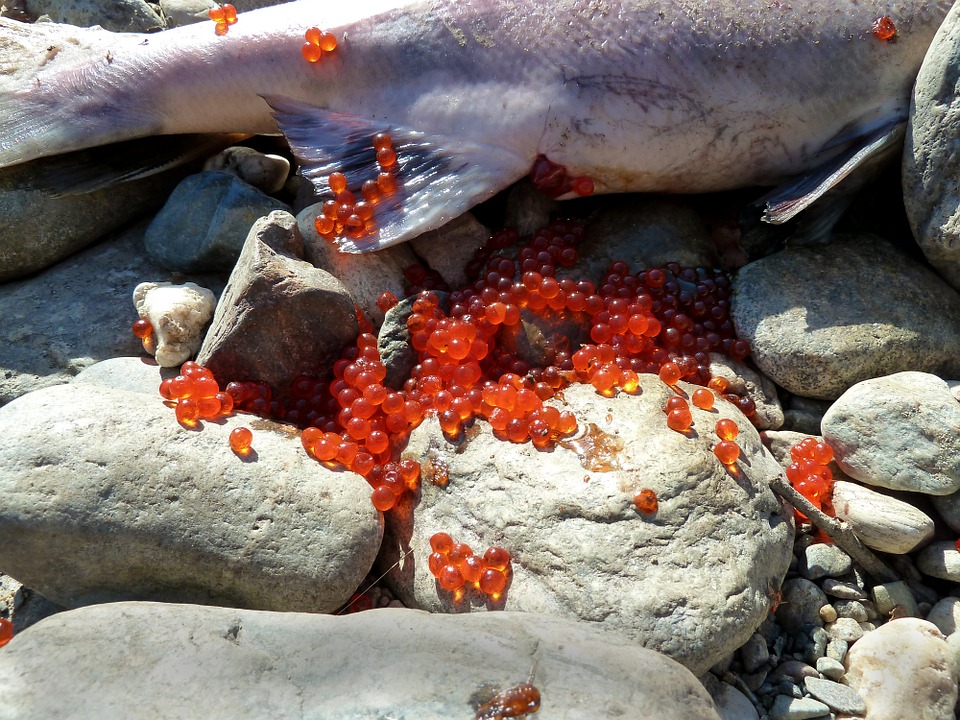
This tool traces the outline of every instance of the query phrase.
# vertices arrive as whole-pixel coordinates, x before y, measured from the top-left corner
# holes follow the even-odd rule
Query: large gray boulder
[[[645,716],[659,720],[720,720],[707,691],[688,670],[667,658],[616,636],[574,622],[517,613],[494,613],[471,616],[434,615],[406,609],[379,609],[343,616],[273,613],[182,605],[120,603],[77,610],[49,618],[16,637],[0,655],[0,717],[19,720],[120,720],[158,720],[191,717],[215,720],[403,718],[425,720],[480,717],[476,705],[496,693],[530,682],[540,694],[540,710],[530,717],[546,720]]]
[[[182,427],[159,397],[83,383],[48,388],[23,396],[0,410],[0,568],[54,602],[71,607],[106,601],[142,599],[206,603],[275,610],[330,611],[345,603],[370,569],[380,544],[383,522],[369,500],[369,485],[356,474],[329,470],[306,456],[295,433],[288,427],[243,415],[199,424],[194,430]],[[253,429],[253,452],[245,458],[234,454],[227,443],[230,430],[243,424]]]
[[[497,439],[485,422],[474,425],[456,446],[443,439],[434,419],[414,430],[405,454],[419,460],[425,469],[420,494],[389,513],[380,562],[387,568],[398,559],[399,548],[413,552],[387,575],[388,584],[406,605],[441,612],[475,612],[490,609],[516,610],[579,619],[602,626],[678,660],[698,675],[745,642],[765,618],[791,558],[793,534],[791,519],[767,486],[783,470],[765,448],[748,420],[730,404],[720,400],[710,412],[691,407],[694,423],[687,435],[668,429],[662,407],[674,392],[654,375],[644,374],[638,395],[599,396],[590,385],[564,389],[564,399],[579,421],[580,435],[547,452]],[[481,555],[489,546],[501,546],[512,554],[512,579],[498,601],[469,588],[462,598],[442,589],[427,568],[430,536],[443,530]],[[742,458],[730,472],[713,455],[716,422],[723,417],[736,419]],[[652,516],[639,513],[633,502],[634,495],[648,487],[658,495],[659,509]],[[441,470],[447,484],[433,484]],[[695,387],[679,383],[687,394]]]

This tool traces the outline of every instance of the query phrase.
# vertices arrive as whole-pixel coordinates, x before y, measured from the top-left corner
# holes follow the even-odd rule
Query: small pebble
[[[884,617],[889,616],[896,606],[902,608],[905,615],[916,616],[920,613],[915,597],[907,584],[901,581],[875,585],[871,592],[878,613]]]
[[[838,617],[838,613],[832,604],[827,604],[820,608],[820,618],[826,623],[834,622]]]
[[[842,599],[855,600],[867,599],[867,596],[862,587],[858,587],[857,584],[832,578],[826,578],[822,584],[823,593]]]
[[[748,673],[754,673],[769,661],[769,653],[766,641],[759,633],[754,633],[739,650],[744,669]],[[761,681],[750,689],[755,689],[763,682]]]
[[[845,671],[843,663],[831,657],[818,658],[816,669],[820,673],[831,680],[838,681],[844,675]]]
[[[777,682],[785,678],[790,680],[794,683],[800,683],[806,677],[816,677],[817,672],[812,666],[797,660],[787,660],[776,667],[776,668],[770,675],[770,682]]]
[[[952,582],[960,582],[960,552],[952,541],[941,541],[932,543],[921,550],[916,557],[917,568],[923,573],[931,577],[943,579]]]
[[[838,617],[855,619],[858,622],[866,622],[869,618],[865,607],[859,601],[839,601],[834,604]]]
[[[960,626],[960,598],[950,596],[942,599],[930,609],[925,618],[929,622],[933,623],[944,635],[948,636],[954,633]]]
[[[842,549],[836,546],[823,543],[817,543],[807,547],[804,553],[804,559],[800,569],[801,574],[808,579],[814,580],[826,577],[835,577],[849,572],[852,567],[852,560]]]
[[[804,720],[828,715],[830,711],[829,706],[811,698],[795,698],[784,695],[777,695],[770,710],[770,720]]]
[[[841,639],[846,641],[851,644],[863,636],[864,632],[859,623],[855,620],[851,618],[838,618],[838,620],[831,624],[826,628],[829,633],[831,638]]]
[[[806,678],[805,687],[816,699],[825,703],[832,709],[841,713],[857,715],[863,715],[866,711],[866,704],[860,695],[853,689],[833,681],[814,678]]]
[[[826,657],[833,659],[839,662],[843,661],[849,648],[849,643],[844,640],[834,638],[828,644],[826,652]]]

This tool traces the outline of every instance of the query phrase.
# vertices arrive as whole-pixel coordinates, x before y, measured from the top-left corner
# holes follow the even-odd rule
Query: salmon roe
[[[658,497],[653,489],[645,488],[634,496],[633,501],[638,512],[647,515],[655,514],[658,509]]]
[[[428,559],[428,567],[442,589],[455,593],[454,598],[459,600],[465,590],[470,588],[488,596],[495,601],[499,599],[506,586],[510,570],[511,556],[503,547],[489,547],[481,557],[475,555],[469,545],[462,543],[456,543],[448,533],[440,532],[430,537],[431,554]]]
[[[833,485],[833,476],[828,464],[833,460],[834,452],[830,445],[813,437],[807,437],[790,448],[791,462],[785,470],[786,477],[793,487],[813,505],[829,515],[834,515],[831,500]],[[806,516],[797,511],[797,520],[806,521]]]
[[[224,4],[220,6],[209,10],[208,14],[211,20],[215,21],[215,33],[222,36],[226,34],[231,26],[237,23],[238,19],[236,8],[231,4]]]

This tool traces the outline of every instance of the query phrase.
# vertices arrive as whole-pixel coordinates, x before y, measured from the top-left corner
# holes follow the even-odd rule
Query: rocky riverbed
[[[18,169],[0,179],[0,278],[0,644],[0,710],[1,718],[178,717],[430,718],[613,717],[758,719],[955,717],[960,659],[960,255],[955,229],[957,112],[952,78],[960,55],[960,13],[953,11],[921,71],[902,172],[883,175],[857,200],[828,246],[791,243],[789,233],[731,221],[753,196],[591,198],[558,205],[522,184],[426,237],[372,256],[341,256],[315,231],[316,197],[293,175],[283,146],[266,139],[228,150],[188,177],[162,176],[131,195],[104,193],[80,203],[16,189]],[[529,311],[491,346],[499,361],[529,371],[564,357],[570,364],[559,392],[518,378],[517,390],[539,388],[539,405],[576,417],[576,429],[522,442],[476,413],[454,426],[437,410],[405,429],[393,451],[420,471],[382,512],[370,501],[375,475],[350,462],[321,461],[302,427],[336,425],[310,398],[323,379],[365,331],[382,361],[385,389],[399,390],[422,363],[410,321],[414,299],[390,307],[382,292],[401,298],[414,286],[443,288],[439,301],[447,311],[498,257],[520,261],[523,244],[558,217],[571,218],[556,235],[576,235],[577,262],[556,270],[557,283],[611,284],[612,262],[626,261],[620,287],[657,289],[655,269],[693,297],[709,298],[718,327],[688,331],[704,340],[685,380],[665,381],[660,366],[680,353],[650,351],[609,387],[575,368],[570,353],[593,339],[581,313],[543,317]],[[261,379],[274,389],[259,415],[240,410],[184,421],[157,389],[193,356],[225,383]],[[437,532],[475,551],[504,547],[510,555],[503,589],[446,588],[430,563]],[[208,3],[122,3],[121,18],[29,1],[4,12],[149,30],[205,16]],[[830,494],[798,518],[790,479],[803,440],[829,445]],[[733,462],[718,460],[721,420],[737,428]],[[675,427],[664,408],[682,397],[690,419]],[[251,449],[230,447],[235,429],[252,430]],[[142,316],[153,328],[142,343],[129,329]],[[704,401],[693,393],[709,378],[723,378]],[[733,346],[732,331],[750,344],[746,359]]]

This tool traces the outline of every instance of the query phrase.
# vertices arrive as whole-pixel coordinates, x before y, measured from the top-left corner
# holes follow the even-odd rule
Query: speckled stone
[[[820,608],[828,602],[828,598],[815,582],[802,578],[797,578],[785,581],[781,590],[782,600],[776,611],[776,618],[788,632],[795,634],[811,626],[822,626],[823,622],[820,616]]]
[[[944,635],[948,636],[956,632],[960,625],[960,598],[949,596],[943,598],[932,607],[925,619],[937,626]]]
[[[731,315],[738,333],[750,343],[752,360],[767,377],[794,394],[809,398],[834,399],[859,381],[909,369],[960,377],[960,295],[925,266],[904,255],[876,236],[838,236],[828,245],[790,248],[741,267],[733,284]]]
[[[827,716],[830,710],[829,706],[811,698],[795,698],[784,695],[778,695],[775,699],[769,714],[771,720],[805,720]]]
[[[814,678],[806,678],[804,682],[807,690],[817,699],[825,703],[833,710],[837,712],[856,715],[863,715],[866,711],[866,704],[857,692],[848,687],[833,681]]]
[[[863,637],[864,632],[859,622],[852,618],[839,617],[834,623],[829,624],[826,628],[831,638],[840,639],[852,643]]]
[[[831,657],[825,656],[817,660],[816,670],[831,680],[839,680],[845,672],[842,662]]]
[[[805,549],[800,569],[801,574],[808,579],[814,580],[825,577],[836,577],[849,572],[852,567],[852,560],[842,549],[835,545],[823,543],[815,543]]]

